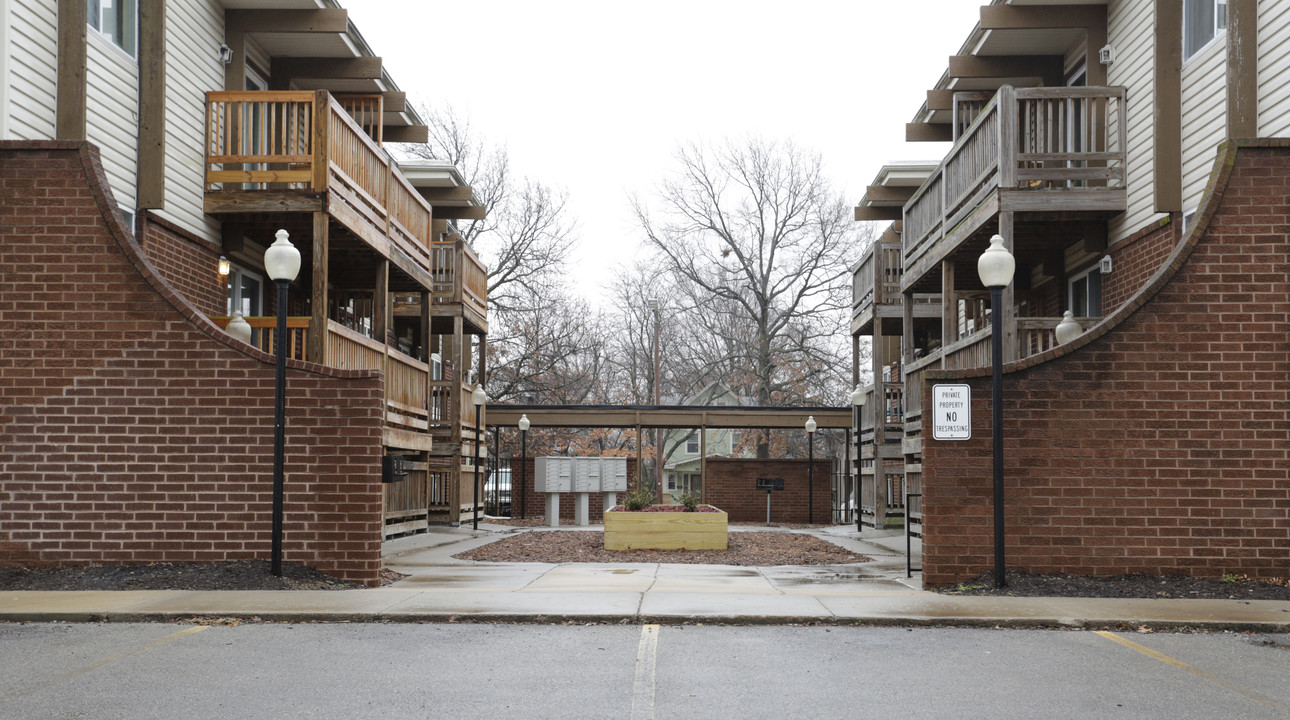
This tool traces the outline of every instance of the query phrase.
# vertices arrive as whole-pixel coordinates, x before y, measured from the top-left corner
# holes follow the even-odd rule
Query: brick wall
[[[141,218],[143,251],[159,274],[200,312],[209,315],[225,315],[227,308],[227,281],[217,273],[218,258],[222,255],[217,247],[146,211]]]
[[[162,278],[119,223],[94,147],[75,142],[0,142],[0,352],[0,563],[99,564],[268,558],[271,528],[274,371],[271,357],[232,340],[212,326]],[[288,371],[284,558],[368,585],[379,583],[382,516],[380,478],[382,381],[378,373],[339,371],[294,361]]]
[[[704,501],[727,512],[730,521],[745,522],[766,522],[766,492],[754,489],[758,477],[783,478],[785,490],[771,492],[771,523],[806,523],[810,515],[811,505],[809,496],[813,494],[814,521],[819,524],[831,522],[831,460],[815,460],[813,492],[808,492],[809,462],[804,459],[773,459],[767,460],[718,458],[708,460],[706,464],[707,476]]]
[[[1290,263],[1290,140],[1225,145],[1194,231],[1175,245],[1167,272],[1126,301],[1105,322],[1065,348],[1004,368],[1006,558],[1009,569],[1100,575],[1135,573],[1210,576],[1241,572],[1258,577],[1286,577],[1290,545],[1290,336],[1286,335],[1290,290],[1284,270]],[[990,377],[985,373],[934,373],[924,387],[924,407],[930,407],[930,385],[937,381],[967,382],[972,386],[973,440],[964,442],[932,441],[928,424],[923,433],[924,581],[929,586],[952,584],[993,568]],[[1142,248],[1158,248],[1162,238],[1143,238]],[[1156,232],[1173,237],[1167,224]],[[1130,264],[1117,262],[1116,276]]]

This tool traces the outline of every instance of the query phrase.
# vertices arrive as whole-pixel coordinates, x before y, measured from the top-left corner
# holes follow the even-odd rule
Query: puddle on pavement
[[[889,577],[880,574],[860,572],[851,572],[843,573],[830,572],[826,573],[816,573],[801,575],[777,575],[768,573],[767,578],[777,585],[786,586],[801,586],[856,583],[893,582]]]

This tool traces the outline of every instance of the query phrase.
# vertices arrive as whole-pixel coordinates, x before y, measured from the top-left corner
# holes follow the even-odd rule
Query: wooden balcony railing
[[[428,432],[430,428],[428,399],[429,395],[429,365],[350,329],[334,321],[328,321],[327,362],[330,366],[345,369],[379,369],[386,374],[385,420],[388,425],[414,432]]]
[[[235,190],[246,191],[293,189],[332,192],[334,212],[349,221],[367,223],[390,240],[407,255],[428,270],[432,207],[411,187],[380,142],[379,104],[360,95],[336,98],[325,92],[246,92],[207,92],[205,177],[208,192]]]
[[[276,336],[277,318],[272,316],[243,317],[253,330],[251,344],[267,353],[276,353],[274,342]],[[305,359],[308,351],[308,328],[311,318],[307,316],[287,318],[288,337],[287,341],[288,357],[294,359]],[[231,316],[213,316],[209,319],[222,329],[226,329]]]
[[[853,276],[853,300],[852,321],[857,320],[871,311],[874,305],[885,304],[899,305],[904,302],[900,287],[903,271],[902,248],[900,243],[877,243],[873,244],[862,258]],[[939,295],[918,294],[915,298],[915,304],[939,302]]]
[[[905,206],[903,231],[904,261],[908,268],[995,189],[1093,190],[1125,187],[1125,124],[1123,120],[1124,88],[1088,87],[1036,88],[1016,89],[1004,85],[965,128],[942,163]],[[1064,209],[1058,202],[1053,209]]]
[[[466,304],[482,315],[486,313],[487,303],[487,272],[475,253],[463,240],[433,242],[431,248],[432,302],[436,304]]]

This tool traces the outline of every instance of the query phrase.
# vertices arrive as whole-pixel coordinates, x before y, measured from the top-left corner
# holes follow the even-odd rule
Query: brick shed
[[[0,564],[112,564],[269,558],[271,526],[274,358],[229,340],[163,278],[120,221],[95,148],[85,143],[0,141],[0,315],[5,323],[0,340]],[[379,372],[338,370],[291,360],[288,370],[284,558],[369,586],[379,583],[382,514],[380,469],[383,381]]]
[[[766,492],[754,489],[758,477],[779,478],[784,479],[784,491],[773,491],[771,499],[771,523],[807,523],[809,513],[808,498],[812,493],[808,491],[809,463],[806,459],[743,459],[709,458],[706,465],[705,501],[727,512],[731,521],[744,522],[766,522]],[[831,522],[831,460],[815,460],[813,497],[815,523]]]

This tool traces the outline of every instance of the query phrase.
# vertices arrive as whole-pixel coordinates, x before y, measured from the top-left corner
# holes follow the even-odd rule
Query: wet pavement
[[[651,623],[705,622],[1060,627],[1156,627],[1290,632],[1290,601],[1046,598],[943,595],[922,590],[919,574],[906,578],[905,537],[899,532],[839,526],[805,531],[873,559],[868,563],[849,565],[756,567],[646,563],[489,563],[458,560],[452,556],[516,532],[544,532],[483,523],[479,529],[435,527],[430,532],[389,541],[384,549],[386,567],[408,577],[382,588],[335,591],[206,591],[0,592],[0,621],[169,621],[202,618],[258,619],[268,621],[402,622],[485,621],[534,622],[567,621]],[[913,565],[918,567],[920,547],[915,537]],[[737,526],[732,532],[758,531]]]

